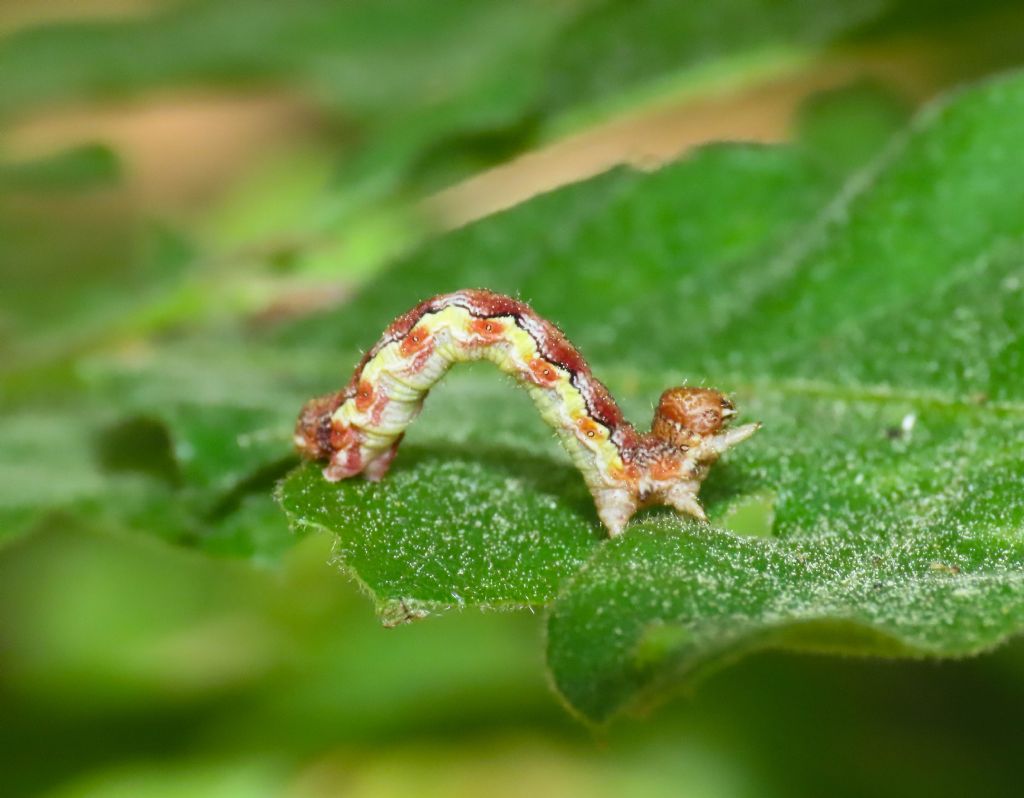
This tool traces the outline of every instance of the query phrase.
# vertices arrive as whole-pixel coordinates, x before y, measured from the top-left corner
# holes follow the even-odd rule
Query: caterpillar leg
[[[691,516],[702,522],[707,522],[707,517],[697,497],[699,483],[682,482],[673,486],[665,498],[665,503],[671,506],[679,513]]]
[[[598,491],[594,496],[599,518],[607,528],[611,537],[621,535],[628,521],[637,510],[637,501],[631,492],[625,489],[612,488]]]
[[[324,477],[331,482],[340,481],[354,476],[362,472],[365,465],[363,460],[361,443],[358,433],[353,429],[345,427],[339,430],[329,426],[333,449],[330,454],[328,464],[323,470]]]
[[[324,477],[330,482],[335,482],[350,478],[358,474],[362,471],[362,465],[356,466],[344,461],[336,462],[333,459],[322,471]]]
[[[398,447],[402,439],[401,435],[385,452],[367,463],[363,470],[363,475],[368,481],[375,482],[380,481],[387,473],[397,453]]]

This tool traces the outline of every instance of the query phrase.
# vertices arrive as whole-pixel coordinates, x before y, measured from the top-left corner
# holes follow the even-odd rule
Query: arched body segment
[[[336,393],[309,401],[299,416],[295,438],[298,449],[307,458],[329,461],[323,475],[332,482],[361,474],[374,481],[385,476],[406,428],[417,417],[429,389],[457,362],[488,359],[526,388],[543,418],[557,433],[595,499],[599,515],[612,536],[620,533],[637,508],[659,502],[703,519],[696,493],[709,467],[724,450],[749,437],[760,425],[753,424],[726,431],[733,405],[719,392],[700,388],[677,388],[664,392],[650,433],[639,433],[626,420],[604,385],[594,378],[581,354],[553,324],[540,317],[521,301],[483,290],[465,290],[428,299],[394,321],[359,363],[347,387]]]

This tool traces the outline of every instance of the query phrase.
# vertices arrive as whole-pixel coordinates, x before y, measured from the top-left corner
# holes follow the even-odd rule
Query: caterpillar
[[[360,474],[373,482],[385,477],[406,429],[419,413],[429,389],[457,362],[488,359],[526,388],[546,423],[553,427],[594,498],[599,517],[612,537],[621,534],[632,515],[642,507],[663,503],[703,521],[707,519],[697,497],[703,479],[720,454],[756,433],[760,423],[728,428],[736,409],[726,396],[712,388],[673,387],[661,394],[649,433],[638,432],[626,419],[606,387],[593,376],[584,358],[557,327],[517,299],[484,290],[463,290],[430,298],[397,318],[359,362],[346,388],[305,403],[295,429],[295,445],[305,459],[329,461],[322,474],[333,482]]]

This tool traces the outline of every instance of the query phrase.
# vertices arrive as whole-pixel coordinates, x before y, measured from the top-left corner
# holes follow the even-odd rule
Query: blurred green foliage
[[[712,5],[602,0],[507,3],[202,0],[141,5],[135,15],[27,26],[0,39],[0,722],[0,778],[3,795],[115,796],[410,795],[803,795],[1014,794],[1022,647],[955,663],[860,662],[763,652],[721,670],[750,648],[963,654],[998,642],[1020,626],[1019,392],[1022,369],[1020,290],[1021,78],[990,79],[905,127],[911,101],[877,79],[812,98],[799,113],[791,145],[710,147],[649,175],[619,169],[436,239],[414,203],[425,192],[623,111],[760,83],[787,70],[816,71],[828,55],[932,47],[934,86],[980,78],[1021,61],[1021,12],[1013,2],[730,0]],[[639,423],[661,386],[687,376],[736,390],[744,413],[771,423],[706,485],[716,529],[700,532],[673,518],[647,515],[624,540],[604,546],[587,496],[527,401],[486,369],[467,369],[439,388],[386,484],[327,486],[310,467],[293,471],[289,428],[303,399],[338,385],[384,323],[422,297],[471,283],[519,294],[565,326]],[[170,92],[211,97],[270,92],[311,108],[319,138],[258,164],[185,213],[163,214],[140,198],[129,156],[91,137],[28,159],[8,150],[9,132],[49,111],[164,98]],[[694,686],[700,690],[651,719],[624,718],[594,738],[557,705],[549,680],[575,711],[597,720]],[[360,588],[383,610],[465,609],[383,631]],[[546,604],[559,595],[551,616],[473,609]],[[279,495],[304,535],[295,535],[271,494],[287,473]]]

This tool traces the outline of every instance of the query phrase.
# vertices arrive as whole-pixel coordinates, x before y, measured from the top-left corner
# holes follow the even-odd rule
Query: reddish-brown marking
[[[612,466],[610,470],[611,475],[617,482],[626,482],[634,489],[641,476],[641,471],[635,464],[627,463],[622,467]]]
[[[526,315],[535,316],[529,307],[523,303],[510,297],[481,289],[469,289],[460,293],[472,304],[471,312],[475,315],[484,317],[497,316],[522,316]],[[450,299],[450,295],[442,299]]]
[[[333,450],[338,451],[348,448],[358,448],[359,438],[357,431],[347,426],[341,426],[336,424],[331,426],[330,442]]]
[[[470,331],[478,340],[473,342],[482,345],[493,343],[503,340],[506,332],[505,324],[496,319],[488,318],[479,319],[475,317],[470,323]]]
[[[358,387],[355,396],[355,404],[356,408],[359,412],[364,413],[371,407],[375,399],[373,386],[368,380],[362,380],[358,383]]]
[[[345,452],[345,468],[354,475],[361,471],[363,466],[361,450],[359,444],[352,444]]]
[[[371,414],[371,423],[375,425],[379,425],[382,419],[383,413],[390,401],[389,397],[382,393],[377,398],[373,406]]]
[[[681,464],[676,458],[665,457],[657,460],[650,466],[650,474],[653,479],[659,481],[666,481],[675,477],[679,474]]]
[[[602,383],[590,376],[589,371],[580,379],[589,382],[591,390],[590,394],[587,398],[589,408],[594,418],[605,426],[612,430],[624,425],[624,418],[620,409],[606,388]]]
[[[548,360],[563,367],[571,373],[577,375],[579,381],[589,383],[590,393],[586,396],[590,410],[597,421],[612,430],[623,423],[624,418],[620,409],[603,384],[593,377],[585,360],[581,354],[555,325],[539,316],[526,304],[505,296],[481,290],[468,290],[461,293],[472,302],[474,312],[484,316],[507,315],[531,320],[542,332],[542,340],[536,342],[543,356]]]
[[[452,295],[440,295],[421,302],[413,308],[395,319],[388,327],[382,337],[382,343],[397,340],[404,338],[420,319],[428,313],[435,312],[445,306]]]
[[[434,339],[430,338],[427,345],[420,349],[413,357],[411,362],[403,370],[403,372],[410,375],[419,373],[423,369],[433,353],[434,347]]]
[[[406,337],[402,341],[400,345],[400,352],[403,357],[409,357],[417,353],[426,349],[432,345],[432,338],[426,330],[414,327]]]
[[[556,368],[547,361],[541,358],[534,358],[528,365],[534,382],[539,385],[546,387],[550,387],[554,385],[558,382],[559,376]]]
[[[635,458],[635,453],[641,445],[643,438],[630,423],[623,423],[612,431],[611,441],[620,451],[624,460],[630,461]]]
[[[543,341],[538,342],[542,348],[542,353],[548,360],[558,363],[571,372],[589,372],[587,365],[581,354],[565,337],[559,329],[549,322],[539,319],[534,313],[528,314],[541,322],[545,334]]]
[[[598,438],[600,434],[600,429],[599,425],[588,417],[580,417],[576,422],[577,430],[581,438],[592,439]]]

